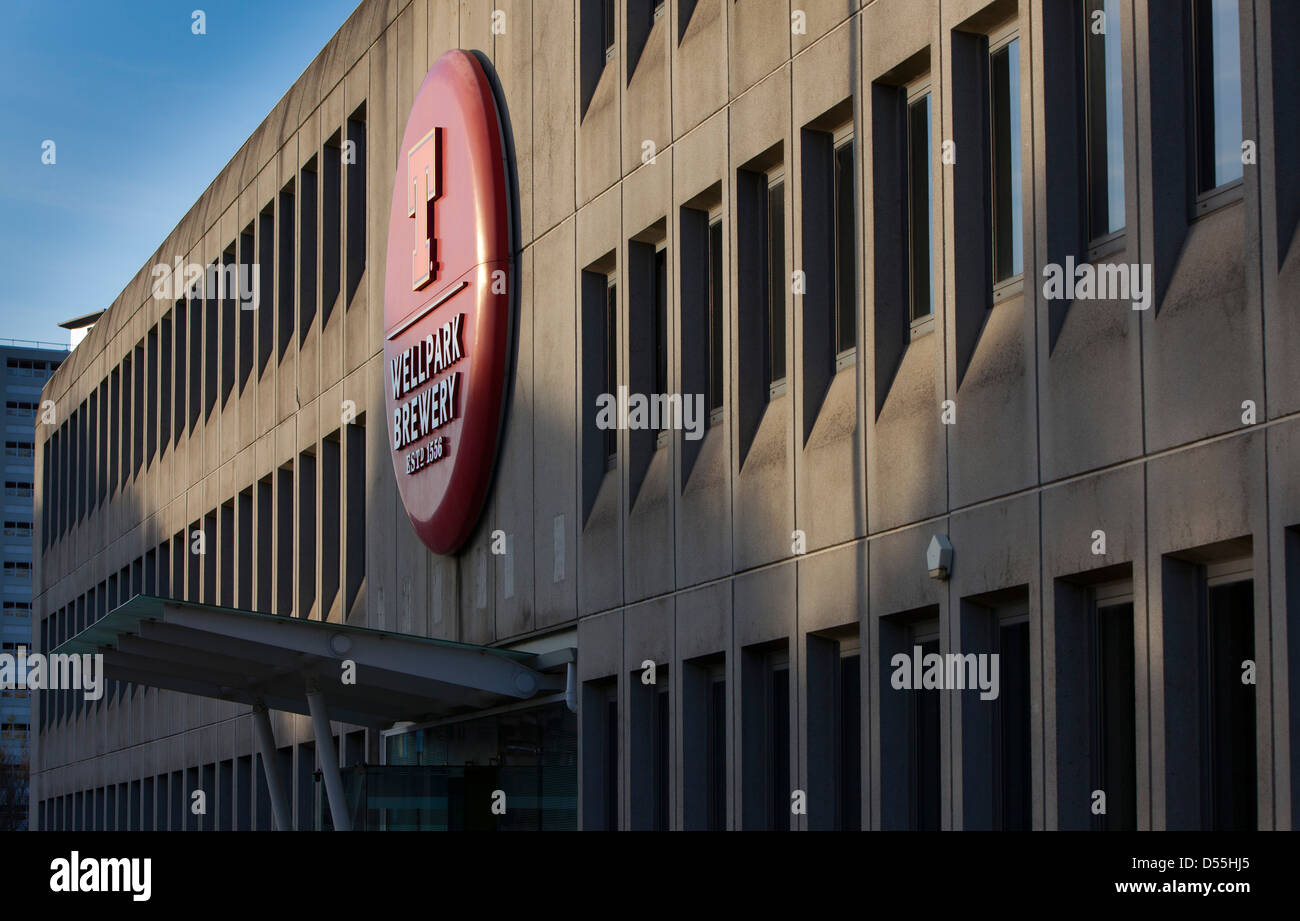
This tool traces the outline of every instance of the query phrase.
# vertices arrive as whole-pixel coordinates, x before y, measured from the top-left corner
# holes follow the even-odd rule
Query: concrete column
[[[338,755],[331,732],[323,698],[314,685],[308,684],[307,698],[324,779],[334,827],[336,831],[351,831],[352,826],[341,779]]]
[[[268,711],[265,705],[259,702],[253,708],[258,749],[269,790],[276,830],[291,830],[290,813],[276,759],[277,753]]]

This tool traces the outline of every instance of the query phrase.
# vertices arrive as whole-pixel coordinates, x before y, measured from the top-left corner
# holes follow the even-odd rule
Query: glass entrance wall
[[[386,766],[360,766],[344,771],[345,789],[357,830],[577,830],[577,718],[561,701],[539,707],[508,711],[386,737]]]

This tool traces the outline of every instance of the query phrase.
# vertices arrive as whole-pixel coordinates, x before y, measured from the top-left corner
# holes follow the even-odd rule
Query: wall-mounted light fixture
[[[947,580],[951,571],[953,556],[953,548],[947,534],[936,534],[931,539],[926,551],[927,567],[929,575],[932,579]]]

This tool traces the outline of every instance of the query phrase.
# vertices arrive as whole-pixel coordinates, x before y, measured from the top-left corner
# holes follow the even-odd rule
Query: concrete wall
[[[595,3],[573,0],[500,3],[506,31],[494,32],[487,0],[370,1],[355,12],[118,299],[45,391],[65,420],[175,306],[148,293],[154,262],[214,260],[258,216],[365,104],[365,216],[343,180],[343,238],[364,224],[367,272],[280,350],[280,310],[231,342],[221,326],[197,354],[209,364],[275,337],[269,363],[208,412],[39,556],[37,623],[267,476],[314,452],[319,489],[324,451],[348,399],[366,416],[364,452],[343,451],[341,504],[297,490],[287,499],[295,523],[305,500],[339,519],[344,541],[364,493],[364,560],[342,551],[339,597],[325,610],[327,555],[315,548],[315,586],[304,587],[290,556],[278,554],[266,570],[275,586],[290,578],[291,613],[478,643],[503,643],[578,623],[580,680],[617,680],[624,744],[632,685],[645,659],[667,664],[674,694],[672,816],[683,821],[682,663],[724,655],[729,699],[729,823],[739,828],[754,799],[742,738],[747,650],[789,651],[792,788],[819,784],[807,688],[809,635],[861,638],[862,827],[891,827],[897,804],[881,646],[899,616],[938,618],[942,650],[964,649],[962,612],[1011,595],[1026,600],[1031,636],[1033,826],[1051,829],[1078,791],[1058,782],[1057,584],[1125,571],[1134,595],[1139,828],[1179,824],[1166,738],[1164,559],[1207,561],[1249,547],[1255,585],[1259,827],[1293,828],[1300,754],[1290,729],[1297,700],[1298,457],[1294,304],[1300,271],[1293,241],[1300,191],[1286,172],[1297,151],[1293,12],[1278,0],[1241,2],[1244,134],[1258,143],[1237,199],[1197,218],[1179,213],[1166,154],[1186,148],[1185,126],[1167,116],[1169,13],[1156,3],[1122,2],[1126,232],[1108,261],[1155,264],[1162,294],[1145,313],[1118,301],[1047,302],[1039,282],[1068,228],[1058,103],[1062,98],[1048,0],[743,0],[698,0],[688,23],[674,0],[646,32],[633,69],[623,3],[613,59],[588,55]],[[403,121],[427,66],[449,47],[478,48],[490,58],[503,86],[519,165],[521,313],[510,410],[492,495],[479,530],[455,558],[433,557],[416,542],[389,475],[379,363],[387,205]],[[662,222],[672,280],[680,276],[679,209],[705,200],[722,205],[727,326],[723,423],[709,428],[683,485],[685,443],[678,432],[654,450],[633,502],[628,435],[584,514],[582,272],[594,266],[618,274],[619,380],[627,383],[634,298],[626,283],[630,241]],[[767,403],[745,458],[740,457],[738,169],[784,164],[787,269],[803,264],[802,131],[847,116],[857,144],[857,353],[830,377],[822,401],[807,399],[804,296],[786,292],[786,389]],[[42,733],[34,800],[249,754],[252,722],[235,706],[141,690]],[[873,87],[902,85],[931,74],[934,149],[935,323],[900,348],[882,332],[875,295],[890,240],[877,238]],[[958,72],[969,40],[1011,22],[1020,35],[1024,281],[1021,291],[971,315],[970,255],[980,224],[960,202],[979,156]],[[942,827],[978,825],[969,720],[958,696],[943,697]],[[956,562],[947,582],[928,578],[923,552],[933,533],[950,534]],[[682,381],[681,295],[669,290],[669,382]],[[285,715],[276,726],[281,745],[308,741],[306,721]],[[630,821],[632,765],[619,763],[623,823]],[[938,141],[956,137],[957,165],[941,162]],[[506,532],[508,557],[491,554],[490,534]],[[792,825],[819,827],[816,800]],[[955,424],[940,421],[943,401],[955,404]],[[1097,529],[1106,531],[1106,553],[1092,552]],[[1243,423],[1243,400],[1255,402],[1255,422]],[[364,458],[364,489],[348,489]]]

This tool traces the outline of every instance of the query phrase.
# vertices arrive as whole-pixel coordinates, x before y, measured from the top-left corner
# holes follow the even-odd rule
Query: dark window
[[[718,219],[710,223],[708,231],[708,281],[709,303],[708,336],[709,343],[708,374],[709,406],[712,411],[725,406],[725,390],[723,364],[723,345],[725,336],[723,286],[724,258],[723,254],[722,221]]]
[[[671,774],[671,707],[669,691],[665,688],[657,691],[654,702],[654,742],[652,755],[654,768],[653,783],[654,806],[653,813],[655,830],[668,830],[670,824],[669,809]]]
[[[203,406],[203,324],[204,302],[202,298],[192,294],[189,304],[189,311],[190,322],[188,335],[189,353],[189,393],[188,397],[190,414],[189,429],[192,434],[197,425]],[[123,376],[123,386],[126,386],[126,377]]]
[[[251,488],[240,492],[237,498],[236,521],[237,534],[236,541],[238,591],[236,605],[243,610],[252,610],[254,606],[253,590],[254,554],[253,492]]]
[[[168,597],[177,600],[182,600],[186,597],[185,588],[186,556],[188,552],[187,534],[183,531],[173,535],[171,542],[171,562],[172,568]]]
[[[299,617],[313,618],[316,599],[316,564],[317,542],[316,493],[316,458],[312,451],[298,453],[298,540],[297,564]],[[319,615],[315,615],[315,619],[321,619]]]
[[[678,0],[678,42],[680,43],[685,34],[698,1],[699,0]]]
[[[856,346],[856,284],[855,203],[854,148],[851,139],[836,148],[834,154],[835,248],[835,273],[836,351],[838,355]]]
[[[272,578],[274,521],[273,512],[273,478],[268,476],[258,481],[256,493],[256,525],[257,539],[256,604],[257,610],[263,613],[273,613],[274,602]]]
[[[608,61],[614,58],[616,41],[614,0],[581,0],[577,13],[579,18],[578,68],[580,113],[585,116]]]
[[[1206,192],[1242,178],[1242,111],[1239,12],[1238,0],[1193,0],[1194,20],[1195,64],[1196,140],[1198,191]]]
[[[742,653],[741,763],[745,778],[742,787],[742,827],[748,830],[791,830],[790,719],[790,677],[787,649],[783,648],[770,650],[750,648]]]
[[[337,131],[324,147],[322,161],[323,165],[321,194],[322,200],[322,231],[321,322],[323,327],[328,324],[340,289],[342,246],[341,241],[342,151],[339,134]]]
[[[801,133],[802,248],[801,271],[806,284],[801,300],[802,320],[800,345],[803,363],[803,437],[806,444],[836,373],[846,364],[856,345],[856,228],[854,194],[854,143],[851,137],[836,140],[833,133],[815,128],[804,128]]]
[[[97,500],[100,504],[107,499],[109,487],[109,457],[112,434],[109,428],[109,383],[107,379],[100,382],[98,408],[99,417],[98,426],[99,431],[98,446],[99,457],[97,465],[98,475]]]
[[[202,524],[204,539],[204,552],[201,556],[202,576],[202,594],[201,599],[204,604],[214,605],[218,603],[217,593],[218,577],[218,569],[220,553],[216,513],[212,512],[205,515]],[[282,568],[282,572],[290,571]]]
[[[188,404],[187,373],[187,307],[185,299],[176,301],[174,309],[175,321],[175,365],[173,385],[173,423],[172,430],[173,444],[176,445],[185,431]]]
[[[315,789],[317,785],[313,776],[316,766],[315,747],[314,743],[302,743],[297,748],[296,795],[297,805],[296,828],[300,831],[317,831],[315,808]],[[204,769],[208,790],[213,788],[212,771],[214,766],[208,765]],[[210,830],[212,823],[212,809],[205,819],[205,830]]]
[[[784,183],[780,179],[769,184],[764,231],[767,243],[768,305],[768,381],[773,384],[783,380],[786,376],[785,359],[785,253],[784,230]]]
[[[626,0],[624,7],[627,18],[626,38],[627,80],[630,82],[645,48],[659,14],[664,11],[663,0]],[[607,57],[611,54],[607,50]]]
[[[939,830],[941,805],[940,724],[940,691],[936,689],[915,688],[906,692],[909,697],[911,756],[914,768],[911,779],[911,829],[921,831]],[[919,644],[921,659],[932,654],[939,655],[939,644],[936,638]]]
[[[91,392],[88,402],[88,414],[86,420],[87,433],[85,446],[86,452],[84,462],[86,466],[85,474],[87,495],[86,502],[87,510],[92,510],[98,505],[99,495],[99,443],[101,436],[99,425],[100,414],[99,409],[99,390],[94,388]],[[29,443],[24,446],[25,456],[34,456],[34,445]]]
[[[144,418],[147,429],[145,436],[145,447],[146,469],[151,465],[157,454],[159,430],[159,400],[162,389],[160,378],[159,355],[159,335],[156,327],[147,334],[146,356],[147,360],[145,385],[147,404],[147,409]]]
[[[1132,602],[1098,605],[1092,616],[1090,657],[1092,669],[1091,718],[1092,770],[1091,789],[1103,791],[1106,797],[1106,812],[1091,819],[1094,830],[1136,830],[1136,772],[1135,683]]]
[[[1084,0],[1085,83],[1087,106],[1086,116],[1089,206],[1089,236],[1093,240],[1121,230],[1125,226],[1121,16],[1119,0]]]
[[[724,399],[722,360],[723,355],[722,252],[722,223],[720,219],[711,221],[705,208],[685,207],[681,209],[679,244],[680,304],[677,338],[680,373],[679,384],[684,399],[700,395],[710,411],[705,420],[706,426],[713,421],[712,414],[723,407]],[[682,484],[688,481],[699,453],[700,442],[686,439],[683,444]]]
[[[655,252],[654,285],[654,358],[655,362],[653,392],[663,394],[668,393],[667,290],[668,286],[666,250],[661,248]]]
[[[348,619],[363,587],[366,570],[366,488],[368,483],[366,473],[365,419],[363,414],[345,428],[345,522],[345,597],[344,620]]]
[[[277,471],[275,488],[276,516],[275,524],[277,573],[276,586],[275,613],[285,616],[294,615],[294,581],[292,575],[295,571],[294,544],[294,520],[293,516],[294,500],[294,470],[291,462]]]
[[[204,335],[203,350],[204,372],[203,378],[204,408],[204,419],[210,420],[217,403],[219,380],[219,324],[221,304],[217,297],[217,285],[209,283],[220,269],[216,262],[208,266],[208,274],[205,279],[206,293],[204,300]]]
[[[769,827],[775,830],[789,830],[791,813],[790,763],[789,670],[784,660],[772,664],[769,678],[768,703],[768,757]]]
[[[605,351],[603,393],[608,394],[617,394],[617,283],[611,275],[606,288],[604,336]],[[617,460],[617,426],[611,426],[604,432],[605,455],[610,466]]]
[[[76,434],[77,442],[77,468],[75,472],[76,481],[77,521],[84,520],[88,506],[90,478],[93,473],[90,456],[90,447],[87,403],[83,402],[78,410]]]
[[[257,276],[259,267],[255,264],[255,226],[250,223],[240,235],[238,255],[241,285],[246,286],[240,291],[238,331],[238,377],[240,393],[244,392],[254,365],[255,339],[255,319],[261,296],[260,280]]]
[[[172,364],[173,335],[172,328],[172,318],[170,314],[160,322],[160,336],[158,340],[159,356],[159,378],[157,388],[159,392],[158,415],[159,441],[163,454],[171,444],[172,436],[174,378]]]
[[[219,269],[221,273],[220,340],[219,346],[220,362],[220,401],[223,409],[227,406],[234,390],[237,370],[237,333],[239,318],[239,300],[240,296],[239,267],[236,255],[236,242],[232,241],[227,251],[221,258]]]
[[[583,730],[584,811],[583,824],[586,829],[613,831],[619,829],[619,723],[617,679],[609,679],[585,683],[582,708]]]
[[[626,387],[630,393],[643,395],[666,394],[669,388],[668,379],[667,305],[668,297],[667,252],[653,243],[633,239],[628,241],[625,279],[627,307],[627,356]],[[629,470],[626,494],[630,505],[636,502],[655,453],[660,444],[658,431],[647,425],[628,432],[626,448]],[[670,417],[650,421],[659,428],[666,429],[673,423]],[[615,447],[612,442],[608,447],[607,458],[613,455]],[[658,221],[652,230],[658,232],[664,229]],[[611,438],[615,433],[611,428],[605,434]],[[607,392],[614,393],[614,383]]]
[[[322,609],[321,619],[329,619],[340,587],[341,563],[341,450],[339,433],[335,432],[321,442],[322,457],[321,486],[321,555]]]
[[[317,311],[317,249],[318,245],[317,214],[318,176],[314,157],[302,170],[300,176],[299,217],[300,222],[299,315],[299,344],[304,341],[311,330]]]
[[[727,818],[727,728],[728,724],[726,703],[727,699],[725,674],[719,667],[709,680],[707,727],[708,753],[706,758],[707,772],[707,786],[706,797],[708,825],[708,830],[722,830],[726,828]]]
[[[367,149],[365,112],[363,104],[347,120],[347,139],[350,143],[351,162],[347,162],[346,179],[347,192],[346,235],[346,278],[347,306],[350,307],[366,267],[367,182],[366,153]]]
[[[152,562],[156,579],[156,585],[154,592],[158,598],[171,598],[171,552],[168,540],[163,542],[153,551],[154,557]]]
[[[152,420],[146,413],[146,391],[148,387],[146,376],[146,363],[145,344],[143,339],[134,349],[134,364],[133,393],[134,397],[132,425],[134,431],[133,474],[139,474],[143,466],[146,445],[145,433]]]
[[[811,634],[807,636],[804,666],[806,721],[802,732],[806,756],[807,774],[801,787],[808,795],[807,828],[811,830],[859,830],[861,826],[861,753],[860,654],[854,636],[838,638]]]
[[[589,518],[607,472],[615,462],[617,451],[617,432],[606,402],[616,395],[617,367],[617,289],[611,269],[615,255],[611,252],[581,272],[581,311],[579,327],[581,360],[580,370],[581,408],[581,488],[584,524]]]
[[[293,339],[295,316],[294,308],[295,236],[295,195],[292,181],[279,193],[279,246],[278,259],[279,289],[277,293],[278,339],[278,358],[282,361]]]
[[[854,654],[840,656],[838,723],[839,747],[838,794],[839,830],[861,830],[861,757],[860,734],[861,705],[860,686],[860,655]]]
[[[685,663],[682,680],[682,786],[684,828],[688,830],[724,830],[727,822],[727,729],[725,664],[721,655]]]
[[[668,831],[670,820],[669,799],[671,771],[671,709],[667,666],[659,665],[653,683],[643,682],[644,672],[638,669],[629,674],[630,689],[631,745],[629,763],[630,802],[629,827],[635,830]]]
[[[993,219],[994,284],[1014,278],[1023,273],[1023,217],[1021,184],[1019,41],[1015,39],[990,53],[991,136],[992,140],[991,175]]]
[[[252,791],[253,775],[252,755],[238,757],[236,761],[235,776],[235,783],[237,790],[234,814],[234,830],[239,831],[248,831],[253,830],[252,819]],[[173,824],[173,830],[177,829]],[[173,774],[173,779],[177,776]]]
[[[1031,743],[1030,734],[1030,647],[1029,622],[1023,622],[999,625],[999,663],[1000,685],[995,712],[995,757],[997,761],[996,803],[994,816],[1001,830],[1030,830],[1032,818]]]
[[[930,93],[926,93],[908,104],[908,163],[909,299],[911,320],[917,320],[932,315],[933,239],[931,224],[933,188],[932,177]]]
[[[259,303],[257,311],[258,365],[259,379],[265,374],[274,350],[274,332],[275,312],[273,306],[275,271],[275,224],[274,201],[266,206],[258,217],[257,240],[259,287]]]
[[[1162,562],[1165,763],[1165,822],[1171,829],[1254,830],[1257,826],[1257,763],[1254,584],[1249,555],[1231,559],[1200,560],[1166,556]],[[1247,542],[1236,542],[1237,549],[1246,551]]]
[[[770,399],[783,390],[774,386],[785,379],[785,301],[784,184],[779,169],[741,169],[737,173],[736,225],[738,305],[737,352],[739,452],[742,468]],[[758,167],[770,159],[770,151]]]
[[[1254,582],[1248,579],[1208,588],[1207,624],[1202,634],[1201,658],[1207,679],[1203,684],[1202,714],[1203,736],[1210,756],[1203,761],[1209,774],[1207,785],[1209,827],[1214,830],[1256,830],[1257,822],[1256,711],[1254,685],[1243,682],[1243,663],[1254,658]]]
[[[149,595],[162,595],[158,590],[158,578],[157,553],[156,549],[151,549],[144,556],[144,578],[142,593]],[[95,617],[93,607],[94,598],[93,590],[90,594],[91,607],[90,615],[92,622]]]
[[[219,578],[217,603],[229,607],[238,607],[234,592],[236,588],[235,579],[236,568],[235,553],[236,544],[235,523],[235,507],[233,502],[222,503],[217,519],[218,527]]]
[[[616,0],[602,0],[602,32],[603,44],[607,61],[615,53],[616,38],[616,20],[615,16]]]

